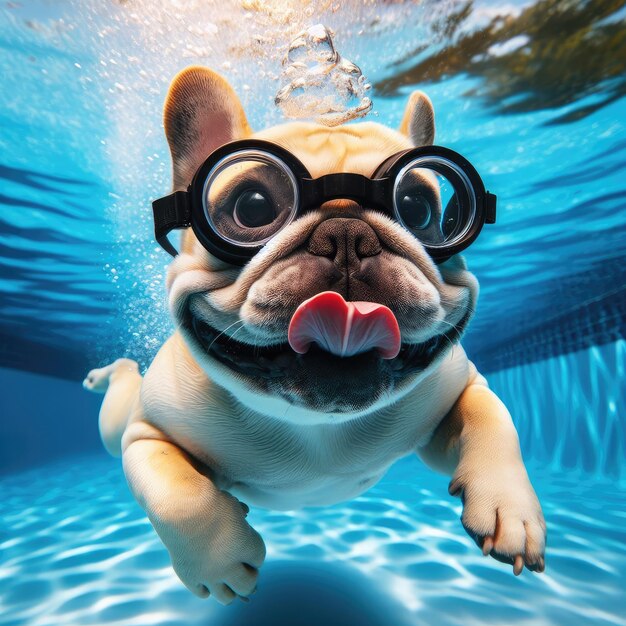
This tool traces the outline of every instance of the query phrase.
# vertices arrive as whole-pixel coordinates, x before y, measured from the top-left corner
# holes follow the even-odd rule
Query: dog
[[[419,241],[395,221],[348,199],[328,201],[290,223],[241,268],[210,254],[190,229],[184,232],[181,253],[172,261],[166,278],[170,308],[177,326],[142,378],[136,362],[125,358],[89,373],[83,386],[104,395],[99,424],[103,444],[112,455],[121,456],[129,487],[167,548],[176,574],[194,594],[226,603],[253,593],[266,552],[262,537],[247,523],[248,504],[279,510],[328,505],[356,497],[374,485],[397,459],[415,453],[432,468],[452,476],[448,492],[463,499],[462,524],[484,553],[513,565],[514,572],[543,571],[546,528],[541,507],[529,480],[509,412],[468,359],[458,341],[475,308],[479,285],[458,254],[437,266]],[[208,154],[231,141],[252,138],[273,142],[295,154],[314,178],[331,173],[351,172],[368,176],[385,157],[415,146],[428,146],[434,142],[434,112],[429,98],[420,91],[410,95],[399,131],[369,122],[331,128],[307,122],[285,123],[253,134],[237,95],[224,78],[206,68],[194,67],[182,71],[172,82],[164,109],[164,126],[173,159],[173,190],[184,190]],[[374,350],[346,356],[316,347],[301,356],[289,348],[269,359],[262,356],[265,347],[285,344],[292,318],[303,302],[329,292],[323,297],[385,305],[396,318],[403,345],[418,345],[442,337],[421,368],[403,370],[401,356],[384,359]],[[215,351],[201,329],[216,329],[222,345],[235,352]]]

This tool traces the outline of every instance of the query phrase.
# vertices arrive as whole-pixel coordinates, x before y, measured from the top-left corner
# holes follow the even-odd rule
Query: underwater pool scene
[[[396,0],[392,1],[286,0],[0,0],[0,626],[164,625],[235,626],[538,625],[626,625],[626,133],[626,2],[603,0]],[[168,553],[128,489],[120,461],[105,454],[97,429],[101,396],[87,393],[80,384],[88,371],[122,357],[136,359],[144,371],[174,327],[168,311],[165,278],[170,258],[154,241],[151,201],[171,192],[171,161],[163,130],[162,107],[173,75],[189,65],[204,65],[221,73],[234,87],[255,131],[286,121],[276,102],[284,56],[297,33],[318,23],[329,28],[338,51],[362,70],[373,109],[363,119],[398,128],[410,92],[421,88],[431,97],[436,113],[436,143],[467,156],[498,200],[498,217],[462,255],[481,284],[477,310],[462,341],[465,351],[512,414],[530,478],[542,504],[548,530],[545,572],[514,575],[510,566],[484,556],[461,526],[461,501],[448,495],[448,478],[429,470],[416,456],[400,459],[380,482],[356,499],[332,506],[281,512],[252,507],[248,519],[265,540],[268,553],[253,597],[225,606],[193,596],[173,573]]]

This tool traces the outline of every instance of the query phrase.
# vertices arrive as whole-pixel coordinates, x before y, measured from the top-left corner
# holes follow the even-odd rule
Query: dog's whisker
[[[216,336],[208,347],[209,350],[213,345],[221,336],[225,334],[227,330],[238,324],[242,325],[236,330],[239,330],[244,325],[244,321],[239,319],[238,319],[224,329],[218,334]],[[232,339],[232,334],[231,337]]]
[[[439,320],[439,323],[448,325],[449,326],[453,329],[457,330],[458,328],[458,323],[456,324],[454,324],[444,319],[440,319],[442,320]]]
[[[441,294],[439,294],[439,299],[442,304],[444,304],[453,306],[458,305],[459,301],[458,302],[458,298],[453,298],[445,296]]]
[[[446,324],[455,332],[459,332],[459,325],[458,323],[454,324],[442,319],[439,323]],[[454,347],[454,343],[446,333],[444,333],[443,336],[450,344],[451,347]]]
[[[255,346],[257,346],[255,349],[255,353],[257,357],[259,353],[259,351],[258,353],[259,347],[259,345],[257,341],[260,335],[260,333],[257,329],[255,332]]]
[[[244,328],[244,324],[242,322],[242,325],[238,328],[228,337],[228,341],[232,340],[238,332]]]

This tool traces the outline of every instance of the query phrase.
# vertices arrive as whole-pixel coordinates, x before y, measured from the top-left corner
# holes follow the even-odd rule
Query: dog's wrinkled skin
[[[172,262],[167,279],[171,309],[179,329],[163,346],[142,380],[133,361],[122,359],[87,376],[85,387],[106,393],[100,417],[101,436],[109,452],[120,455],[130,487],[170,552],[175,571],[192,592],[228,603],[253,592],[266,551],[262,539],[246,520],[247,506],[237,499],[277,510],[329,504],[355,497],[376,483],[396,459],[415,452],[433,468],[451,474],[450,493],[464,499],[463,525],[485,553],[521,569],[544,570],[545,525],[542,512],[521,459],[517,435],[508,412],[467,359],[457,340],[473,311],[478,285],[459,256],[437,267],[414,237],[388,218],[348,201],[332,201],[290,224],[242,269],[211,257],[189,229],[184,236],[182,253]],[[406,147],[433,143],[434,117],[429,100],[418,91],[411,96],[399,133],[369,122],[333,129],[306,123],[286,124],[252,135],[238,97],[221,77],[206,69],[191,68],[176,76],[165,104],[165,127],[173,158],[175,189],[184,189],[208,153],[228,141],[252,136],[280,143],[299,158],[314,177],[333,172],[353,172],[370,175],[384,158]],[[449,331],[430,364],[418,372],[394,375],[393,364],[371,352],[343,359],[315,349],[301,358],[286,352],[272,377],[237,371],[208,352],[191,322],[201,321],[243,343],[264,346],[284,343],[290,318],[301,301],[325,290],[337,291],[346,299],[385,303],[397,316],[404,344],[420,343]]]

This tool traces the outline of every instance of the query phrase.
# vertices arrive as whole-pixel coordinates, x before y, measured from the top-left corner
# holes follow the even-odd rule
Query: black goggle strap
[[[191,226],[191,211],[190,196],[187,191],[177,191],[167,196],[156,200],[152,204],[154,217],[155,235],[156,241],[172,256],[177,256],[178,252],[168,238],[169,233],[174,229],[185,228]]]
[[[490,224],[496,223],[496,212],[497,196],[487,191],[485,194],[485,223]]]
[[[301,202],[301,210],[306,210],[313,207],[319,207],[325,202],[337,199],[348,199],[356,201],[362,204],[371,205],[388,212],[387,200],[389,179],[385,178],[371,179],[360,174],[350,173],[336,173],[325,175],[315,179],[305,178],[301,180],[302,197]]]

